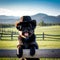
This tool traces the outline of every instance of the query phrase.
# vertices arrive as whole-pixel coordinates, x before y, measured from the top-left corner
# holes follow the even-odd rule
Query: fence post
[[[0,40],[2,40],[2,33],[0,33]]]
[[[1,39],[1,32],[0,34],[0,41]]]
[[[13,40],[13,30],[11,33],[11,40]]]
[[[43,41],[44,39],[44,31],[43,33]]]

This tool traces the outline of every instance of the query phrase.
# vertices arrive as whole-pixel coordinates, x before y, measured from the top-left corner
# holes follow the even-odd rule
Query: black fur
[[[20,49],[19,47],[19,53],[18,57],[21,58],[23,54],[23,49],[30,49],[30,54],[32,57],[35,53],[35,49],[38,49],[38,46],[36,42],[35,35],[33,34],[32,36],[27,39],[25,39],[19,36],[19,39],[21,39],[23,43],[23,45],[21,45]],[[38,60],[40,60],[38,58],[34,58],[34,59],[30,58],[25,58],[28,60],[32,60],[30,59],[35,60],[37,59]]]
[[[24,35],[25,32],[28,32],[29,33],[29,37],[24,38],[20,36],[19,35],[18,40],[22,41],[23,45],[20,45],[19,50],[19,54],[16,55],[20,58],[23,56],[23,49],[30,49],[30,54],[32,57],[35,53],[35,50],[38,49],[38,46],[36,42],[36,38],[34,32],[34,30],[36,26],[36,21],[34,19],[31,23],[31,21],[26,22],[22,22],[18,24],[16,28],[20,31],[22,31],[22,35]],[[39,60],[39,58],[25,58],[28,60]]]

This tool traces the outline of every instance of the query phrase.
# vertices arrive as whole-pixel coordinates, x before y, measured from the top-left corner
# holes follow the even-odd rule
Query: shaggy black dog
[[[36,21],[35,20],[31,20],[31,17],[29,16],[24,16],[22,17],[21,17],[19,22],[16,24],[16,28],[18,29],[19,33],[19,37],[18,38],[19,44],[17,45],[18,51],[17,55],[20,59],[23,55],[23,49],[30,49],[30,54],[32,57],[35,53],[35,49],[38,49],[38,46],[36,42],[36,38],[34,32],[34,30],[36,26]],[[26,58],[26,60],[39,60],[39,58]],[[23,57],[22,60],[24,60]]]

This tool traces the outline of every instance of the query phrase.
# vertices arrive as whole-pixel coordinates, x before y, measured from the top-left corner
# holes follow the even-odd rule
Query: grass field
[[[41,38],[36,39],[39,40],[43,40],[42,36],[43,36],[43,33],[44,31],[44,38],[45,36],[44,40],[50,40],[48,41],[53,40],[60,40],[60,30],[60,26],[42,26],[44,27],[37,26],[35,30],[35,34],[42,34],[42,35],[39,35]],[[4,28],[2,29],[6,31],[5,33],[10,33],[11,34],[12,31],[14,32],[18,32],[18,30],[14,27],[12,28]],[[11,41],[11,39],[11,35],[8,35],[9,36],[10,36],[10,37],[5,37],[7,36],[1,38],[3,38],[2,41],[4,39],[8,41],[10,39]],[[14,40],[18,39],[16,38],[18,37],[13,37]],[[11,32],[6,32],[9,31],[11,31]],[[0,29],[1,31],[1,27]],[[50,36],[48,36],[49,34]],[[51,36],[52,34],[53,36]],[[57,36],[58,34],[59,36]],[[46,35],[47,35],[47,36],[46,37]],[[56,36],[54,36],[54,35],[55,35]]]
[[[60,58],[40,58],[40,60],[60,60]],[[0,58],[0,60],[21,60],[18,58]]]
[[[53,49],[57,48],[55,49],[60,48],[60,41],[37,41],[38,44],[40,49],[48,48],[47,49],[49,48],[50,50],[52,48]],[[17,41],[0,41],[0,49],[16,49],[17,43]]]
[[[46,34],[60,34],[60,26],[56,25],[58,26],[37,26],[35,30],[35,34],[42,34],[44,32]],[[14,27],[12,28],[3,28],[3,30],[8,31],[13,31],[18,32],[18,30]],[[2,30],[1,27],[0,30]]]
[[[38,38],[36,39],[39,46],[39,48],[60,48],[60,38],[59,40],[55,39],[45,38],[44,41],[42,38]],[[44,31],[44,34],[51,34],[56,35],[60,35],[60,26],[47,26],[41,27],[37,26],[35,30],[35,34],[42,34]],[[17,41],[18,40],[12,41],[7,41],[9,40],[6,41],[0,40],[0,49],[9,49],[13,48],[11,49],[16,49]],[[7,30],[8,32],[8,30],[12,31],[12,30],[17,32],[17,30],[14,26],[14,28],[5,28],[5,30]],[[55,36],[55,38],[57,37],[58,39],[58,36]],[[8,37],[7,36],[7,38],[8,38]],[[39,40],[39,41],[38,42],[38,40]]]
[[[45,26],[41,27],[37,26],[35,30],[35,33],[38,34],[42,34],[44,32],[46,34],[60,34],[60,26]]]
[[[39,38],[37,38],[37,42],[39,46],[40,49],[45,49],[43,48],[50,49],[55,49],[59,48],[60,50],[60,38],[59,40],[55,39],[54,40],[49,38],[46,38],[43,40]],[[60,26],[49,26],[41,27],[37,26],[35,30],[35,34],[42,34],[44,32],[46,34],[60,35]],[[12,41],[7,41],[9,40],[6,41],[0,40],[0,49],[16,49],[17,41],[18,40]],[[41,60],[60,60],[60,58],[41,58]],[[18,60],[18,58],[14,59],[16,58],[0,58],[0,60]],[[16,28],[6,28],[8,29],[5,28],[6,31],[10,30],[11,31],[16,31],[17,32]],[[55,36],[55,38],[58,38],[58,36]],[[41,41],[38,41],[39,40]]]

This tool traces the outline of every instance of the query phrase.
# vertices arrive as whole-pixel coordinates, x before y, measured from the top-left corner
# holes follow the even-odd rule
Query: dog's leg
[[[23,50],[20,46],[18,49],[17,47],[17,57],[20,58],[21,58],[23,54]]]
[[[30,47],[30,54],[32,57],[35,53],[35,48],[32,44]]]
[[[38,46],[33,44],[32,44],[30,48],[30,54],[32,57],[35,53],[35,49],[38,49]],[[41,60],[38,58],[28,58],[28,60]]]
[[[35,53],[35,48],[31,48],[30,50],[30,54],[32,57]]]

